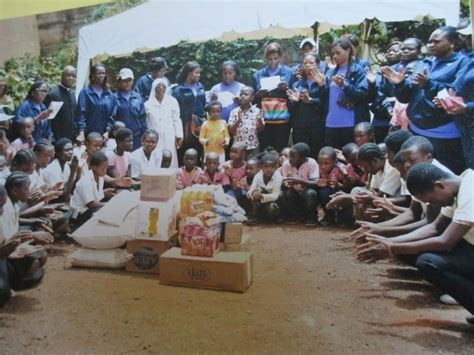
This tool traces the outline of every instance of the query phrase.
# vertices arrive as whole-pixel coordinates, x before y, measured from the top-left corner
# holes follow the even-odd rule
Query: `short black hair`
[[[406,179],[407,183],[407,187],[409,191],[412,195],[417,195],[432,191],[434,187],[436,181],[448,179],[455,176],[441,169],[430,163],[419,163],[412,167],[408,172]]]
[[[152,72],[161,70],[163,68],[167,67],[167,63],[165,59],[161,57],[155,57],[150,59],[150,69]]]
[[[15,171],[10,174],[6,180],[5,185],[5,189],[9,195],[13,188],[19,187],[23,185],[24,184],[29,182],[29,176],[25,172],[19,171]]]
[[[67,144],[73,144],[71,140],[68,138],[64,138],[66,137],[62,138],[61,138],[56,141],[54,146],[56,154],[62,151]]]
[[[442,26],[435,30],[435,31],[439,31],[443,33],[444,35],[450,42],[455,43],[458,39],[458,33],[456,28],[452,26]]]
[[[121,128],[116,132],[115,137],[116,141],[118,142],[122,142],[126,140],[127,138],[132,137],[133,137],[133,133],[130,129],[126,128]]]
[[[366,143],[360,147],[357,157],[358,161],[364,161],[369,162],[373,160],[374,159],[380,159],[380,160],[385,158],[385,154],[382,150],[377,144],[373,143]]]
[[[399,153],[396,153],[393,159],[393,164],[396,165],[400,165],[404,164],[404,162],[401,152],[397,152]]]
[[[13,169],[15,169],[19,166],[27,164],[30,164],[36,161],[36,156],[34,152],[30,149],[21,149],[16,153],[11,162],[11,165]]]
[[[103,140],[103,138],[101,134],[97,132],[91,132],[86,136],[85,140],[86,142],[90,142],[94,140]]]
[[[401,150],[405,150],[410,149],[413,147],[415,147],[423,153],[426,154],[433,154],[434,152],[434,148],[432,144],[427,138],[420,136],[413,136],[407,140],[402,144],[401,149]]]
[[[353,143],[347,143],[347,144],[343,146],[342,151],[343,156],[347,159],[351,154],[356,153],[359,151],[359,146],[355,143],[351,142]]]
[[[223,62],[221,67],[221,71],[223,71],[225,67],[231,67],[235,73],[235,77],[238,78],[240,74],[240,69],[238,65],[235,61],[231,60],[228,60]]]
[[[108,161],[108,156],[107,158],[106,154],[101,151],[98,151],[92,155],[90,162],[90,166],[99,166],[103,163]]]
[[[234,148],[238,150],[242,150],[246,151],[247,147],[246,143],[245,143],[241,141],[238,141],[233,143],[231,149]]]
[[[404,142],[408,140],[412,135],[411,133],[405,130],[399,130],[389,134],[384,140],[384,142],[386,145],[387,149],[396,154],[400,151],[402,146]]]
[[[148,129],[146,130],[145,130],[142,136],[142,140],[143,139],[147,137],[152,135],[156,136],[156,137],[159,141],[159,134],[156,130],[152,129]]]
[[[308,157],[310,154],[310,147],[305,143],[301,142],[293,145],[290,149],[291,150],[296,151],[298,155],[304,158]]]
[[[373,126],[368,122],[360,122],[354,127],[354,131],[359,130],[361,130],[366,132],[369,134],[374,134],[375,132],[375,130]]]
[[[209,103],[207,107],[207,111],[210,112],[212,108],[212,107],[216,107],[216,106],[220,107],[221,111],[222,109],[222,104],[221,102],[217,100],[214,100],[210,102]]]
[[[324,146],[326,147],[321,148],[318,154],[318,157],[323,156],[327,156],[334,160],[336,160],[336,155],[337,157],[336,151],[333,147],[329,146]]]
[[[40,153],[52,148],[53,148],[53,145],[48,140],[42,139],[35,143],[33,150],[36,153]]]

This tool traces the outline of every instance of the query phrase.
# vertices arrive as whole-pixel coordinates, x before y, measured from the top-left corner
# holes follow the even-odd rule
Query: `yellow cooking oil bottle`
[[[158,236],[158,227],[159,213],[159,209],[157,208],[150,208],[149,215],[149,217],[148,234],[150,238],[153,238]]]

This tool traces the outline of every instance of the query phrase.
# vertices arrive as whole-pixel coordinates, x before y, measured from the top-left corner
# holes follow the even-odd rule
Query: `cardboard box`
[[[221,250],[230,251],[235,251],[250,252],[250,244],[251,238],[249,234],[244,233],[242,236],[242,240],[240,244],[225,244],[224,249]]]
[[[224,238],[224,243],[227,244],[240,244],[242,239],[242,223],[226,223],[225,225]]]
[[[214,257],[210,258],[181,255],[181,248],[172,248],[160,256],[160,284],[179,286],[183,286],[231,291],[243,292],[248,288],[252,281],[252,262],[251,253],[247,252],[225,252],[219,253]]]
[[[179,205],[179,197],[177,194],[174,198],[164,202],[140,201],[138,202],[137,219],[135,230],[135,238],[148,240],[152,239],[159,240],[167,240],[175,233],[176,227],[176,222]]]
[[[173,237],[167,240],[145,240],[137,239],[127,242],[127,252],[133,255],[133,259],[129,260],[126,265],[126,271],[131,272],[150,273],[159,274],[160,268],[160,256],[169,249],[177,245],[177,239],[176,234]]]
[[[170,199],[175,195],[176,187],[176,169],[148,168],[142,172],[141,177],[140,201],[166,201]]]

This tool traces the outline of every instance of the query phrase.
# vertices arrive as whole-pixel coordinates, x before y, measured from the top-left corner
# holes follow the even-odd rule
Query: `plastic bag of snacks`
[[[181,217],[191,216],[195,216],[203,212],[212,211],[213,207],[213,203],[212,194],[213,189],[208,187],[207,185],[195,185],[190,188],[183,190],[181,197],[181,206],[180,213]]]
[[[198,256],[205,257],[212,257],[219,251],[219,243],[221,231],[221,225],[206,226],[194,225],[185,225],[183,228],[183,233],[181,239],[181,251],[182,255]]]

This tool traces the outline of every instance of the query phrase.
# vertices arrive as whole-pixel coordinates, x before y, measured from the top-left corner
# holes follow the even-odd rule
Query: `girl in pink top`
[[[178,169],[176,179],[176,189],[181,190],[191,186],[199,183],[200,177],[202,173],[202,169],[196,166],[198,158],[198,153],[195,149],[191,148],[187,150],[186,149],[183,159],[184,166]]]
[[[237,199],[242,195],[242,189],[246,184],[246,165],[245,161],[246,149],[246,144],[242,142],[235,142],[232,146],[230,152],[230,156],[231,160],[227,161],[224,165],[224,171],[229,178],[230,182],[230,189],[226,192]]]
[[[133,133],[130,129],[126,128],[120,128],[117,132],[116,136],[116,140],[117,146],[112,152],[108,154],[108,165],[107,174],[115,178],[120,177],[129,176],[129,168],[131,152],[133,147]]]

